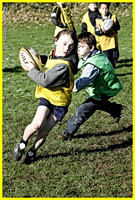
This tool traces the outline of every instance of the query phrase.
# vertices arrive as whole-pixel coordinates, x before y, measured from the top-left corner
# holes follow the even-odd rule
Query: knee
[[[88,109],[85,104],[83,104],[77,108],[76,113],[76,117],[79,117],[84,115],[84,114]]]
[[[39,120],[35,122],[31,122],[33,123],[31,124],[34,130],[36,131],[40,129],[42,124],[43,123]]]

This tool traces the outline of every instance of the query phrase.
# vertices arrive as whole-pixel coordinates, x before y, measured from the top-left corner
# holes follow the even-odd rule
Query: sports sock
[[[36,150],[33,146],[28,150],[27,155],[29,157],[33,157],[34,156],[35,158],[36,154]]]
[[[37,150],[36,150],[34,146],[33,146],[29,149],[32,151],[36,153]]]

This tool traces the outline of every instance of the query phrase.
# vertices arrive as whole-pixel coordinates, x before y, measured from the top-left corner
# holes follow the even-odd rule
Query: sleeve
[[[29,78],[30,78],[39,85],[43,87],[51,87],[49,88],[59,86],[66,84],[69,79],[69,72],[68,68],[66,64],[58,64],[56,65],[45,73],[39,71],[34,68],[31,69],[28,73]]]
[[[64,24],[58,21],[57,20],[56,18],[52,17],[51,20],[55,25],[61,28],[66,28],[67,26],[67,24]]]
[[[78,55],[76,51],[72,52],[72,53],[69,57],[68,55],[69,59],[67,57],[68,62],[69,61],[71,69],[72,69],[73,75],[74,75],[78,73],[78,65],[79,59]]]
[[[51,15],[51,20],[54,24],[55,25],[60,27],[61,28],[66,28],[67,26],[67,25],[60,22],[59,20],[60,16],[60,11],[61,13],[60,7],[56,6],[58,7],[55,7]]]
[[[89,86],[94,80],[98,75],[99,73],[99,69],[95,66],[91,64],[87,64],[84,69],[81,75],[78,79],[75,80],[74,85],[73,92],[77,92]]]
[[[48,56],[46,55],[40,55],[42,64],[46,64],[46,62],[48,58]]]
[[[81,27],[81,32],[86,32],[87,30],[87,24],[84,22],[82,22]]]
[[[117,17],[115,23],[114,21],[113,29],[117,31],[120,30],[120,25],[118,20]]]

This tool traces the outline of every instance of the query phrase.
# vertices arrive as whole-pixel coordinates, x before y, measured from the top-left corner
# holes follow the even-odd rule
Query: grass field
[[[125,15],[121,14],[119,18],[121,26],[119,33],[119,42],[120,58],[116,68],[116,72],[123,85],[123,89],[118,95],[110,100],[118,103],[122,103],[125,107],[122,112],[122,116],[120,121],[120,125],[116,124],[113,119],[106,113],[98,111],[87,121],[80,128],[77,133],[71,141],[66,141],[62,142],[57,139],[57,135],[63,132],[66,127],[67,120],[69,119],[76,109],[87,97],[85,90],[73,95],[72,103],[66,116],[61,123],[58,123],[50,133],[45,144],[39,150],[37,155],[39,160],[29,166],[23,163],[25,156],[20,162],[15,162],[12,158],[12,152],[16,143],[22,136],[25,126],[30,123],[35,113],[38,104],[38,100],[34,96],[36,84],[28,78],[27,73],[21,69],[18,59],[18,52],[21,47],[26,45],[38,50],[40,54],[48,54],[53,47],[53,37],[54,27],[49,21],[47,26],[44,22],[25,22],[19,21],[12,24],[8,23],[7,38],[6,44],[8,48],[3,53],[3,189],[3,197],[53,197],[118,197],[132,197],[132,107],[132,31],[132,6],[129,6],[129,14]],[[78,34],[80,31],[80,27],[77,23],[76,27]],[[28,149],[34,139],[35,135],[29,142]],[[79,74],[74,77],[79,77]]]

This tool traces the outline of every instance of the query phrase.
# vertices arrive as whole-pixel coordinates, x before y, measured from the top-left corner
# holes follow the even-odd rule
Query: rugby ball
[[[114,23],[112,19],[106,19],[103,23],[101,27],[103,32],[107,32],[108,31],[112,28],[113,24]]]
[[[26,47],[22,47],[19,52],[19,59],[22,67],[30,62],[32,62],[36,69],[40,70],[41,69],[42,61],[41,63],[41,58],[38,52],[33,49],[33,48],[25,46]]]

